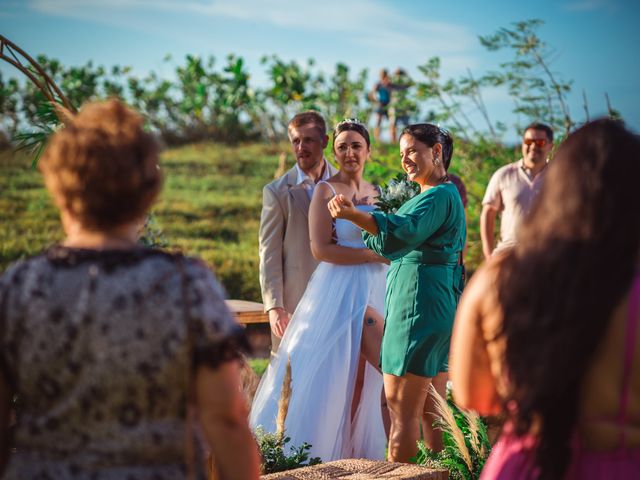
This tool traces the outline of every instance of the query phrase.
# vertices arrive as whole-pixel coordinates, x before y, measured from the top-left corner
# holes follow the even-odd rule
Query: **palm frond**
[[[60,118],[68,118],[67,112],[59,105],[45,100],[38,104],[36,112],[37,123],[32,130],[18,133],[14,135],[13,139],[16,145],[16,151],[20,151],[24,150],[33,154],[32,168],[36,167],[38,162],[51,135],[57,131],[62,125]]]

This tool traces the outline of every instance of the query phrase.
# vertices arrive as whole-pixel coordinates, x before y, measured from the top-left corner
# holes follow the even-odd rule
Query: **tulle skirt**
[[[285,424],[287,435],[292,438],[288,446],[298,447],[305,442],[311,444],[311,455],[319,457],[325,462],[343,458],[384,459],[386,442],[381,412],[382,375],[373,367],[366,363],[363,388],[358,407],[352,420],[351,409],[359,358],[364,316],[367,305],[383,314],[384,307],[386,266],[381,264],[338,265],[321,262],[315,271],[282,339],[278,352],[272,359],[255,395],[250,416],[250,424],[254,430],[260,425],[266,432],[275,432],[278,405],[288,357],[291,359],[292,379],[292,392]]]

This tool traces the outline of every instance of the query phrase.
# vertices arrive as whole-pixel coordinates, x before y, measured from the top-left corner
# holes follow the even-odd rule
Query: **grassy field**
[[[165,178],[164,190],[153,210],[157,224],[171,248],[177,248],[189,254],[200,256],[213,267],[232,298],[260,301],[257,237],[262,197],[261,187],[271,180],[278,168],[280,153],[287,152],[287,169],[295,162],[287,144],[271,145],[257,143],[233,147],[209,143],[203,143],[167,150],[162,154],[161,163]],[[31,157],[3,150],[0,155],[0,269],[4,270],[14,260],[37,253],[63,238],[58,215],[44,188],[41,173],[31,168]],[[456,146],[451,171],[461,176],[467,186],[469,199],[468,214],[469,245],[466,263],[472,271],[481,259],[478,225],[480,202],[490,175],[500,165],[515,158],[512,152],[496,146]],[[373,148],[371,164],[367,166],[366,175],[369,180],[384,183],[399,171],[399,158],[396,146],[381,145]],[[332,158],[329,150],[326,158]]]

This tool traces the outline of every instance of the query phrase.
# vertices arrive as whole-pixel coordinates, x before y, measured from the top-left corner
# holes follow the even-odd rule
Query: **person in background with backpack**
[[[383,117],[389,118],[389,105],[391,101],[392,89],[391,79],[390,78],[387,69],[382,69],[380,72],[380,79],[373,88],[369,95],[370,100],[377,103],[375,111],[377,115],[376,124],[374,131],[374,138],[378,143],[380,140],[380,129]]]

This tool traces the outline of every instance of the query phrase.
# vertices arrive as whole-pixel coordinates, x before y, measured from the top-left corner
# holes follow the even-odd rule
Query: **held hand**
[[[371,250],[366,250],[370,253],[371,263],[381,263],[389,265],[390,261],[386,258],[377,254]]]
[[[328,208],[333,219],[337,218],[349,219],[356,209],[351,201],[341,194],[337,194],[328,203]]]
[[[276,307],[268,311],[269,319],[271,330],[276,337],[281,338],[284,334],[289,322],[290,318],[290,314],[280,307]]]

